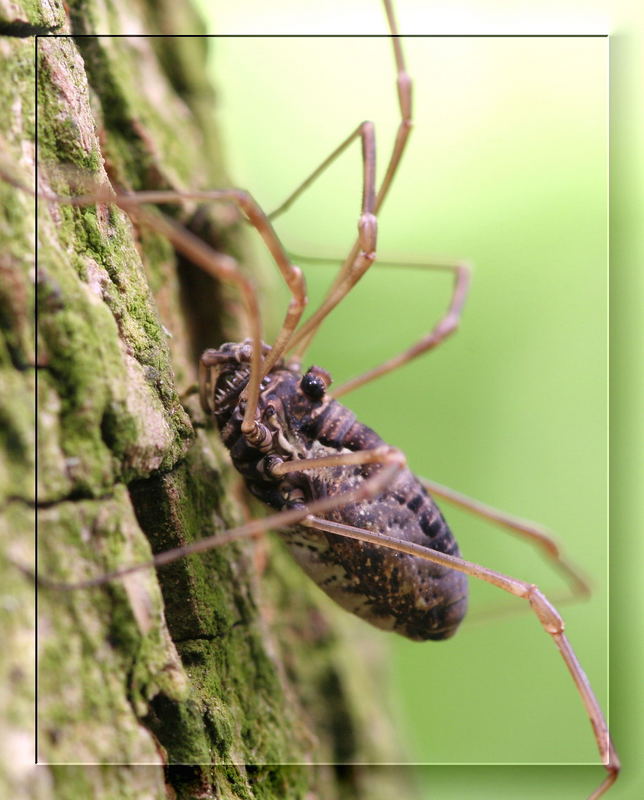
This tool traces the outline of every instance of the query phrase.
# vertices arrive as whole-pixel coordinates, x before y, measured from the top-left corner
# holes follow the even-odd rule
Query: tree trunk
[[[355,762],[394,761],[401,755],[382,713],[382,675],[372,674],[380,654],[365,651],[352,625],[352,650],[342,635],[343,617],[330,610],[276,542],[230,546],[178,562],[156,573],[146,570],[90,591],[38,591],[37,769],[29,768],[32,713],[32,584],[10,563],[3,568],[3,706],[11,708],[3,724],[3,797],[379,798],[401,792],[399,771],[361,768]],[[196,379],[196,356],[202,348],[242,336],[243,318],[239,298],[178,259],[166,241],[105,206],[75,209],[40,199],[37,231],[38,343],[34,345],[34,198],[1,181],[0,322],[1,495],[3,548],[15,562],[29,563],[34,509],[38,508],[38,567],[43,576],[72,582],[148,558],[151,553],[234,526],[249,513],[218,437],[209,430],[194,396],[181,399]],[[2,0],[1,167],[18,181],[33,186],[37,159],[39,191],[73,194],[108,179],[121,190],[228,186],[216,132],[207,118],[215,97],[205,78],[206,39],[33,36],[36,34],[199,33],[202,23],[186,5],[74,0],[68,18],[62,1],[20,6]],[[247,250],[239,217],[227,207],[202,209],[186,202],[171,212],[215,248],[243,260]],[[39,417],[37,495],[34,486],[33,394],[37,384]]]

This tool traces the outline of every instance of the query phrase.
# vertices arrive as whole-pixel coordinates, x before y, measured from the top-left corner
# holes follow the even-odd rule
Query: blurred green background
[[[474,283],[459,333],[435,352],[347,397],[345,403],[387,440],[405,450],[415,471],[501,508],[541,522],[557,532],[567,553],[592,578],[593,600],[561,608],[570,638],[604,709],[607,705],[607,559],[608,40],[604,38],[408,38],[403,43],[414,85],[415,127],[399,176],[379,220],[379,256],[385,260],[422,263],[442,258],[467,258],[475,263]],[[596,749],[584,711],[556,650],[528,612],[480,624],[467,624],[450,642],[417,644],[373,631],[391,645],[397,721],[413,762],[455,764],[597,763]],[[231,38],[218,40],[212,49],[220,94],[219,118],[235,183],[250,190],[269,212],[365,118],[375,121],[382,171],[398,120],[391,49],[386,39]],[[326,323],[306,360],[325,366],[339,383],[401,350],[433,325],[448,301],[450,282],[446,275],[377,265]],[[287,248],[299,253],[341,258],[353,240],[360,202],[360,158],[357,144],[275,225]],[[378,3],[354,2],[316,26],[316,7],[285,3],[274,9],[248,2],[235,11],[215,10],[211,30],[231,33],[339,30],[328,20],[341,18],[343,30],[385,31]],[[560,579],[528,545],[442,503],[466,558],[536,583],[554,599],[564,590]],[[472,616],[520,604],[498,591],[471,581]],[[304,264],[313,308],[333,275],[333,268]],[[266,312],[274,326],[288,298],[277,280],[265,286]],[[429,25],[414,22],[417,5],[397,4],[402,29],[425,33]],[[566,796],[577,796],[576,773],[557,770],[557,784]],[[576,28],[588,32],[608,31],[605,17],[595,13]],[[436,797],[452,796],[441,771],[431,772]],[[539,771],[538,798],[552,770]],[[270,272],[270,260],[259,245],[256,254]],[[592,787],[595,772],[583,778],[583,791]],[[494,782],[491,794],[513,796]],[[482,775],[471,776],[483,795]],[[546,20],[540,30],[562,30]],[[526,779],[516,776],[523,797]]]

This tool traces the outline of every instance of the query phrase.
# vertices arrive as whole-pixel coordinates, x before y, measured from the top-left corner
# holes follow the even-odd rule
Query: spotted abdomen
[[[330,533],[320,532],[299,526],[282,532],[297,562],[329,596],[345,608],[379,628],[393,631],[415,640],[438,640],[447,638],[454,634],[465,614],[467,606],[467,581],[465,575],[418,558]],[[441,512],[411,472],[405,470],[392,487],[376,499],[348,505],[324,515],[328,519],[356,527],[364,528],[453,555],[459,555],[458,546]]]

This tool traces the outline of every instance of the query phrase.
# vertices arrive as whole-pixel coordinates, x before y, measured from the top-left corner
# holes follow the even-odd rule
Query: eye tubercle
[[[304,394],[311,399],[317,401],[321,400],[332,381],[331,375],[325,370],[316,366],[311,366],[303,376],[300,382],[300,387]]]

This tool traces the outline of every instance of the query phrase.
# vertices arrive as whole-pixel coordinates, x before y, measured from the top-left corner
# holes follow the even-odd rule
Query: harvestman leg
[[[316,530],[333,533],[408,554],[444,566],[485,581],[509,593],[526,600],[536,615],[545,631],[552,637],[570,673],[590,719],[602,763],[608,771],[608,775],[597,789],[590,795],[589,800],[596,800],[615,782],[620,768],[620,763],[613,746],[604,716],[587,678],[564,632],[564,622],[558,612],[536,585],[519,580],[458,557],[447,555],[422,546],[392,538],[378,533],[319,518],[315,516],[308,516],[301,524]]]
[[[420,477],[419,482],[432,494],[507,529],[541,548],[545,556],[550,559],[555,567],[559,569],[570,586],[572,598],[590,596],[591,592],[588,580],[580,573],[579,569],[562,555],[559,543],[549,531],[536,523],[514,516],[490,506],[436,482]]]
[[[374,262],[377,237],[377,222],[374,211],[376,202],[376,190],[375,186],[376,164],[375,129],[372,122],[366,121],[358,126],[341,144],[284,202],[280,207],[266,216],[266,220],[269,224],[276,217],[285,211],[310,184],[357,138],[361,138],[363,173],[361,212],[358,223],[358,237],[357,246],[351,266],[357,270],[365,270]],[[289,346],[291,338],[301,317],[301,312],[291,325],[284,324],[271,352],[265,361],[261,377],[267,374]]]
[[[292,264],[267,216],[249,192],[237,189],[180,192],[172,191],[145,191],[121,196],[101,189],[94,194],[67,198],[45,194],[46,199],[77,206],[92,205],[101,202],[114,204],[142,219],[155,230],[168,238],[177,249],[205,271],[216,278],[236,284],[246,303],[251,325],[251,366],[242,431],[252,444],[261,434],[255,420],[260,382],[284,353],[301,318],[307,303],[305,279],[299,267]],[[216,252],[197,237],[168,218],[149,214],[139,208],[143,204],[172,203],[187,199],[216,202],[234,203],[258,232],[278,267],[292,295],[283,324],[271,350],[265,351],[262,359],[260,314],[255,291],[250,281],[238,270],[236,260]],[[361,213],[358,225],[359,232],[356,254],[351,266],[362,273],[374,262],[377,233],[377,224],[374,209],[376,203],[375,180],[375,133],[373,123],[363,122],[331,157],[333,158],[359,136],[362,142],[363,184]],[[200,370],[210,365],[201,361]]]
[[[300,523],[312,514],[324,513],[345,505],[372,498],[380,494],[391,482],[399,471],[407,466],[404,454],[395,448],[384,445],[377,448],[291,462],[281,462],[277,458],[270,470],[276,476],[295,471],[343,465],[382,464],[382,469],[369,477],[358,488],[332,496],[328,496],[304,505],[248,522],[238,527],[157,554],[147,561],[120,568],[89,579],[70,583],[51,580],[41,575],[35,576],[32,570],[16,562],[11,562],[24,573],[37,580],[38,584],[44,588],[60,590],[76,590],[100,586],[143,569],[160,567],[190,555],[207,551],[236,541],[258,538],[271,530]]]
[[[361,213],[358,224],[358,240],[347,261],[350,269],[363,273],[374,263],[377,237],[377,224],[375,209],[377,200],[375,183],[376,165],[375,132],[373,123],[366,121],[358,126],[341,144],[284,202],[281,206],[266,217],[268,223],[288,208],[305,189],[355,140],[360,137],[362,146],[363,180]],[[301,312],[295,323],[287,329],[285,325],[264,368],[263,375],[267,374],[283,353],[290,345],[290,341],[301,316]]]
[[[514,516],[431,480],[417,476],[419,480],[430,493],[509,530],[539,547],[546,558],[550,559],[570,586],[570,595],[558,598],[558,602],[564,602],[580,597],[588,597],[591,592],[588,580],[577,567],[562,555],[560,546],[553,534],[537,523]],[[417,356],[434,348],[458,328],[461,312],[467,296],[471,271],[467,264],[397,264],[379,261],[378,266],[401,266],[454,272],[454,281],[452,294],[447,311],[430,332],[401,354],[343,384],[335,390],[328,393],[336,398],[405,364]],[[328,259],[300,256],[301,259],[328,264]]]
[[[319,307],[294,335],[287,350],[294,350],[293,362],[298,363],[324,319],[339,303],[368,270],[375,258],[375,253],[366,248],[363,230],[359,225],[359,236],[341,267],[333,283]],[[375,196],[372,209],[373,215],[377,216],[388,193],[406,146],[412,124],[412,85],[406,67],[390,0],[383,0],[389,26],[397,72],[397,92],[401,117],[393,147],[382,182]],[[355,131],[318,167],[296,188],[280,206],[268,215],[268,220],[273,220],[287,209],[351,143],[363,126],[373,126],[366,121]],[[363,159],[367,173],[365,152],[363,146]],[[362,222],[364,217],[364,201]]]
[[[231,257],[217,252],[193,234],[166,216],[145,211],[140,205],[152,203],[172,203],[187,199],[234,203],[257,230],[274,259],[292,294],[287,313],[276,344],[283,351],[306,306],[306,284],[301,270],[291,263],[280,241],[263,211],[248,192],[236,189],[197,192],[149,191],[126,195],[113,193],[112,188],[98,187],[91,193],[73,197],[64,197],[44,192],[40,195],[46,200],[66,205],[88,206],[100,203],[116,205],[171,241],[175,248],[211,276],[236,285],[247,307],[251,331],[250,376],[246,394],[246,407],[241,429],[251,444],[263,435],[256,418],[260,382],[267,370],[262,361],[261,320],[259,306],[253,284],[238,268],[236,260]],[[3,170],[1,174],[7,181],[26,191],[32,192]]]
[[[260,311],[254,286],[239,270],[236,261],[231,257],[218,253],[193,234],[167,217],[147,212],[139,207],[144,204],[174,203],[186,199],[234,203],[259,233],[293,294],[276,345],[284,347],[302,315],[306,305],[306,284],[301,270],[291,263],[280,241],[263,211],[249,192],[237,189],[224,190],[179,192],[173,191],[145,191],[126,195],[114,194],[103,190],[96,193],[70,198],[46,195],[46,199],[77,206],[91,205],[102,202],[116,205],[141,220],[170,241],[174,247],[191,261],[213,277],[236,284],[247,306],[251,331],[250,361],[251,365],[242,430],[249,442],[253,443],[262,433],[256,419],[260,383],[265,371],[262,354]]]
[[[314,501],[308,505],[277,513],[260,520],[256,520],[231,530],[158,554],[148,561],[106,573],[96,578],[74,583],[60,583],[39,577],[39,583],[46,588],[70,590],[95,587],[145,568],[162,566],[191,554],[201,552],[243,539],[257,538],[270,529],[285,527],[298,523],[315,530],[328,532],[394,550],[450,568],[485,581],[527,601],[547,633],[551,635],[570,673],[589,716],[602,762],[609,774],[588,800],[596,800],[613,784],[617,777],[620,766],[604,717],[587,678],[564,632],[564,624],[562,618],[546,597],[536,586],[454,556],[447,555],[413,543],[403,541],[374,532],[323,519],[317,515],[351,503],[377,496],[392,482],[398,472],[406,466],[404,455],[393,447],[383,446],[372,450],[358,451],[293,462],[276,463],[271,470],[276,475],[291,472],[339,465],[381,463],[382,468],[354,490]],[[30,571],[18,565],[25,573]]]
[[[392,358],[378,366],[350,380],[330,393],[335,397],[339,397],[357,388],[402,366],[422,354],[436,347],[458,328],[463,307],[467,298],[470,284],[471,268],[464,262],[452,264],[418,264],[419,268],[453,272],[454,280],[452,294],[447,311],[431,331],[402,353]]]
[[[63,205],[82,207],[100,204],[115,205],[167,238],[176,249],[211,276],[236,285],[247,308],[252,341],[250,376],[246,394],[246,409],[241,428],[250,441],[260,433],[255,417],[262,374],[261,319],[258,301],[253,283],[238,268],[237,261],[230,256],[217,252],[202,240],[163,214],[153,214],[139,207],[147,203],[172,203],[187,199],[227,202],[236,204],[258,231],[272,255],[292,292],[292,297],[283,327],[295,328],[306,306],[306,287],[302,271],[292,264],[265,214],[249,193],[238,189],[203,192],[152,191],[118,195],[109,187],[91,184],[92,191],[78,196],[60,196],[46,191],[36,193],[45,200]],[[33,190],[15,179],[12,174],[0,166],[0,178],[32,195]]]

